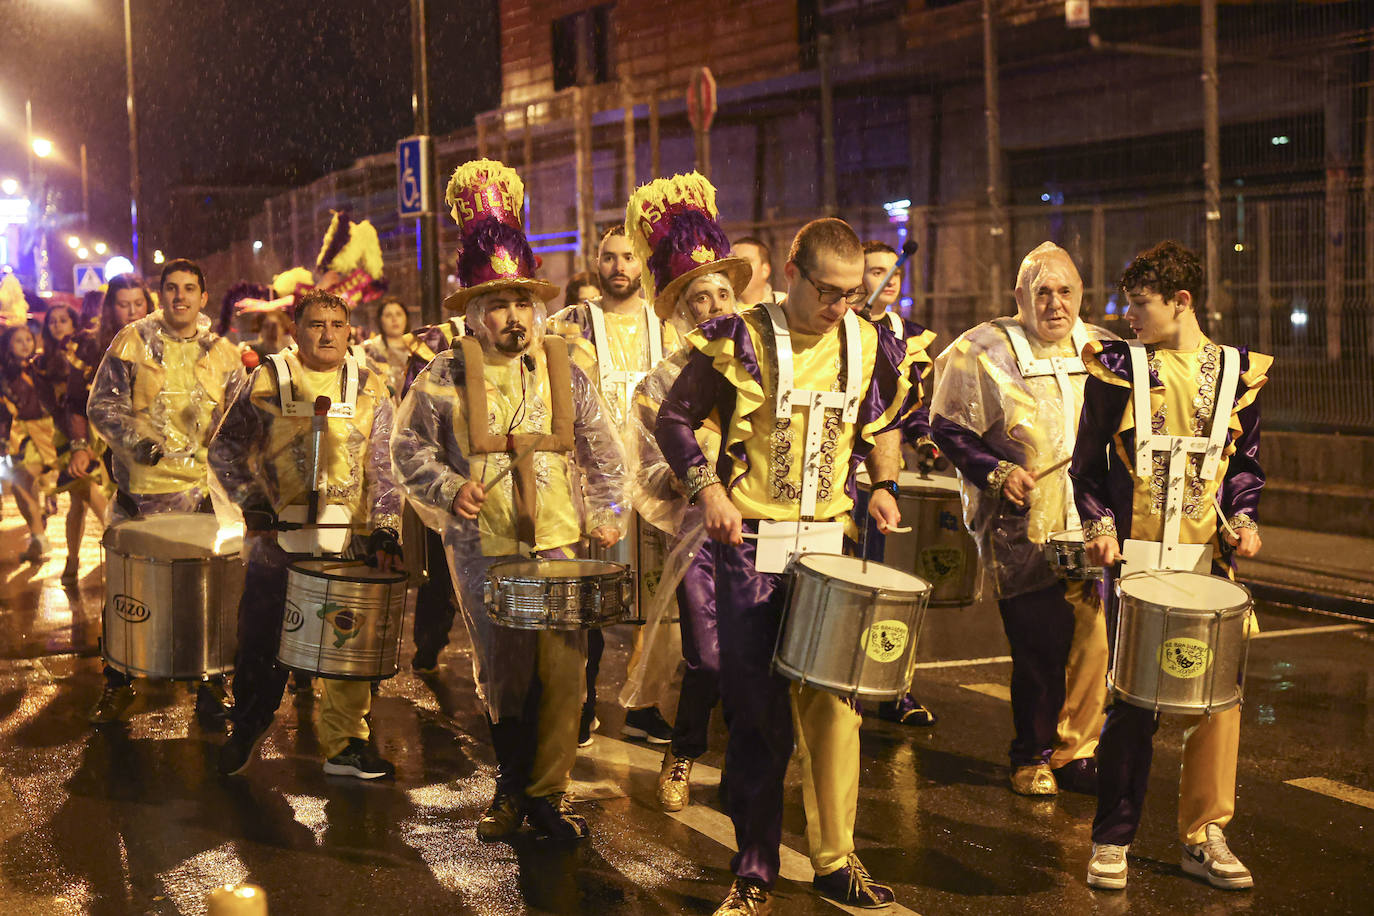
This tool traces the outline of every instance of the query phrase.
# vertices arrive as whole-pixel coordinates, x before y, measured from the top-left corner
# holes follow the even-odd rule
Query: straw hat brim
[[[470,300],[485,293],[506,289],[514,289],[526,291],[546,303],[561,295],[561,288],[555,284],[540,279],[518,278],[501,278],[458,290],[444,299],[443,304],[445,309],[452,312],[464,312]]]
[[[737,298],[741,295],[752,279],[752,268],[749,262],[741,258],[727,257],[705,263],[682,274],[669,283],[655,295],[654,306],[656,315],[663,320],[669,320],[672,316],[677,297],[694,280],[708,273],[721,273],[727,278]]]

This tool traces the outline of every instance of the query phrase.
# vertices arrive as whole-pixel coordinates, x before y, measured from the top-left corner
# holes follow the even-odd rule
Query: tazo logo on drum
[[[296,632],[304,625],[305,618],[299,607],[294,604],[288,603],[285,608],[283,620],[283,632]]]
[[[908,626],[901,621],[888,619],[876,622],[864,631],[861,640],[861,645],[868,657],[877,662],[888,663],[896,660],[902,656],[908,640]]]
[[[1158,658],[1161,668],[1165,673],[1181,679],[1197,678],[1207,671],[1212,662],[1214,654],[1207,643],[1193,638],[1180,637],[1163,641],[1158,652]]]
[[[114,610],[118,617],[130,623],[140,623],[146,621],[150,616],[150,612],[147,606],[137,599],[127,595],[120,594],[113,597]]]

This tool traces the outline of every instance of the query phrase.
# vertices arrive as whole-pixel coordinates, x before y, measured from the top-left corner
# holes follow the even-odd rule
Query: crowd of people
[[[405,302],[383,295],[372,227],[337,214],[314,272],[296,268],[264,287],[235,286],[212,330],[201,268],[186,259],[167,262],[154,295],[133,275],[113,278],[91,323],[62,306],[11,325],[0,340],[7,487],[31,531],[27,560],[47,555],[44,526],[56,490],[69,492],[67,580],[74,579],[86,509],[102,524],[170,512],[211,512],[244,527],[244,580],[232,692],[216,677],[201,682],[197,713],[230,723],[218,764],[226,778],[246,772],[271,724],[289,675],[276,659],[289,566],[302,555],[335,554],[416,577],[413,672],[433,676],[458,618],[468,631],[476,689],[497,763],[496,789],[475,830],[482,841],[508,840],[527,823],[539,834],[574,841],[590,832],[566,793],[578,748],[595,741],[603,632],[597,627],[521,629],[501,624],[488,596],[504,562],[588,557],[618,563],[634,577],[639,625],[619,702],[625,736],[664,747],[656,800],[668,812],[691,804],[693,763],[705,754],[717,705],[728,728],[721,796],[735,828],[734,882],[716,914],[767,914],[778,874],[785,770],[798,758],[816,891],[847,906],[882,908],[895,900],[856,854],[862,706],[845,694],[783,677],[772,665],[795,557],[806,552],[884,558],[884,536],[902,530],[902,468],[952,463],[981,572],[980,594],[996,600],[1012,652],[1009,789],[1022,795],[1097,794],[1086,881],[1105,890],[1126,886],[1127,853],[1140,819],[1158,714],[1108,691],[1107,660],[1120,609],[1110,583],[1126,568],[1230,575],[1230,557],[1258,551],[1258,394],[1270,359],[1216,344],[1204,334],[1198,297],[1205,280],[1196,254],[1171,241],[1139,254],[1121,277],[1133,342],[1080,319],[1084,285],[1069,253],[1048,241],[1025,255],[1015,285],[1016,313],[967,329],[935,355],[932,333],[898,311],[904,256],[831,217],[803,225],[775,275],[773,251],[758,237],[726,238],[710,182],[695,173],[650,181],[628,200],[625,222],[600,237],[595,266],[560,287],[543,279],[521,223],[525,186],[503,163],[477,159],[455,170],[445,195],[462,238],[447,321],[411,329]],[[1178,805],[1182,869],[1222,889],[1254,883],[1222,833],[1234,814],[1239,707],[1198,716],[1186,739]],[[324,675],[318,729],[326,773],[373,780],[395,774],[369,738],[370,683]],[[136,694],[131,674],[110,664],[92,722],[117,722]],[[1088,575],[1067,577],[1045,558],[1050,536],[1079,529]],[[909,692],[873,710],[894,723],[929,728],[938,717]],[[253,340],[234,342],[234,317],[251,316]],[[335,519],[302,539],[296,519]]]

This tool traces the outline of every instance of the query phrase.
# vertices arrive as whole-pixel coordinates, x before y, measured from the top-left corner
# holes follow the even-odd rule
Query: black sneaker
[[[813,885],[823,896],[847,906],[876,909],[886,907],[894,902],[895,895],[890,886],[875,883],[856,855],[851,853],[843,866],[827,875],[814,877]]]
[[[592,734],[600,725],[599,719],[596,717],[594,705],[588,704],[583,707],[579,725],[578,746],[584,748],[590,746],[592,742]]]
[[[915,700],[911,693],[906,693],[898,701],[882,702],[879,706],[879,717],[885,720],[901,724],[919,727],[930,727],[936,724],[938,718],[933,712]]]
[[[625,722],[621,733],[627,737],[644,739],[651,744],[667,744],[671,742],[673,732],[672,727],[663,717],[656,707],[647,707],[641,709],[629,710],[626,715]]]
[[[270,725],[257,729],[247,726],[235,726],[230,736],[218,750],[217,770],[220,774],[226,776],[238,775],[244,772],[255,756],[258,749],[269,731]]]
[[[422,649],[417,649],[411,660],[411,667],[414,674],[418,676],[429,676],[437,673],[439,665],[438,660],[438,650]]]
[[[557,794],[541,798],[528,799],[526,803],[525,818],[533,829],[541,836],[559,840],[579,840],[588,837],[589,829],[585,819],[573,812],[571,805],[565,794]]]
[[[1098,771],[1096,758],[1080,758],[1052,770],[1056,783],[1061,790],[1096,796],[1098,783]]]
[[[294,694],[300,697],[313,697],[314,693],[313,682],[312,676],[298,672],[293,672],[291,678],[291,689]]]
[[[137,694],[132,685],[126,684],[116,686],[108,684],[103,688],[101,696],[87,717],[91,723],[97,725],[111,724],[120,721]]]
[[[347,746],[343,751],[325,761],[323,767],[325,774],[351,776],[366,780],[395,777],[394,765],[380,757],[369,743],[358,738],[350,738]]]
[[[521,797],[504,793],[499,790],[476,826],[476,837],[483,842],[495,842],[505,840],[517,833],[524,818],[524,813],[521,807]]]
[[[202,682],[198,685],[195,711],[197,718],[203,722],[221,724],[225,722],[232,704],[222,678],[214,678]]]

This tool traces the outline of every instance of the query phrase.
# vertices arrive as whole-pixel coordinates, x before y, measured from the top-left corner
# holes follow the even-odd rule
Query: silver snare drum
[[[212,513],[166,513],[126,520],[109,527],[103,535],[106,598],[102,620],[102,653],[108,665],[129,675],[173,679],[196,679],[232,671],[236,649],[238,607],[244,584],[244,567],[239,557],[240,539],[237,532],[223,531]]]
[[[599,560],[577,559],[511,559],[495,563],[489,569],[484,598],[488,613],[498,625],[519,629],[548,630],[572,630],[604,627],[623,622],[633,614],[634,584],[628,568],[621,564]]]
[[[404,572],[380,572],[359,560],[347,561],[334,558],[296,560],[289,566],[285,606],[277,659],[283,666],[335,679],[374,680],[393,677],[398,670],[406,596],[407,577]]]
[[[1103,567],[1088,565],[1085,544],[1081,528],[1052,533],[1043,546],[1045,556],[1052,569],[1059,577],[1070,580],[1100,580],[1103,575]]]
[[[1118,611],[1115,643],[1108,675],[1110,688],[1127,703],[1164,713],[1201,714],[1222,711],[1240,702],[1249,641],[1248,619],[1252,611],[1252,599],[1246,587],[1221,577],[1192,572],[1151,570],[1128,575],[1117,581]]]
[[[904,524],[913,528],[910,533],[885,535],[883,563],[894,568],[910,571],[931,584],[930,606],[967,606],[973,602],[976,589],[978,569],[977,549],[963,522],[961,497],[958,478],[945,476],[923,477],[914,471],[900,471],[898,478],[899,492],[897,503]],[[871,487],[866,469],[857,474],[858,489],[869,491]]]
[[[774,669],[789,679],[847,697],[884,700],[897,699],[908,690],[914,669],[915,653],[931,591],[930,584],[912,574],[885,565],[846,556],[816,553],[799,556],[793,564],[793,581],[773,660]]]

